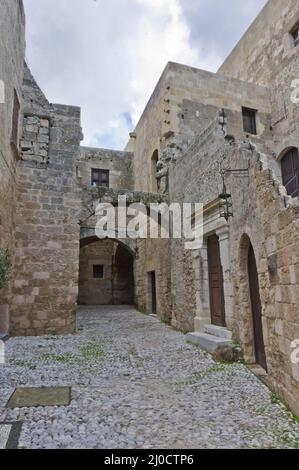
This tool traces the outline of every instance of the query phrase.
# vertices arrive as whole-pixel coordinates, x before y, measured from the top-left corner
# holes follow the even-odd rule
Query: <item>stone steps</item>
[[[231,340],[232,340],[232,332],[230,331],[226,328],[213,325],[206,325],[204,328],[204,333],[224,339]]]
[[[232,341],[228,339],[222,338],[211,334],[195,332],[196,333],[189,333],[187,336],[187,341],[194,344],[207,351],[211,353],[213,353],[217,351],[217,349],[224,347],[230,346],[232,345]]]

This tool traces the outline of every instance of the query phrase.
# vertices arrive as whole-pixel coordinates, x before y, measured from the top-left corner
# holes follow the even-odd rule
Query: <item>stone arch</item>
[[[240,341],[244,351],[244,358],[247,363],[255,363],[254,333],[250,291],[248,267],[248,258],[251,245],[256,253],[250,237],[245,232],[240,239],[239,252],[238,275],[238,308],[240,317],[239,318],[239,333]]]
[[[80,248],[85,245],[85,246],[91,243],[101,240],[97,237],[96,233],[95,228],[92,223],[90,227],[81,227],[80,232]],[[137,256],[138,251],[137,248],[137,241],[131,238],[109,238],[112,240],[124,246],[132,255],[135,259]]]
[[[285,140],[279,144],[279,145],[276,149],[276,159],[278,162],[282,162],[281,161],[287,152],[294,148],[299,148],[299,142],[294,139],[288,139],[290,140]]]
[[[109,240],[113,241],[117,243],[124,248],[135,258],[136,258],[137,254],[137,250],[133,248],[135,247],[129,245],[130,242],[123,240],[112,238],[107,238],[102,240]],[[84,247],[91,244],[102,241],[95,235],[91,235],[80,239],[80,248]]]
[[[89,236],[82,237],[80,241],[79,282],[79,294],[78,303],[82,305],[133,305],[135,302],[135,277],[137,252],[133,247],[128,245],[126,241],[111,238],[101,239],[94,235],[90,234]],[[100,277],[95,276],[95,267],[100,268]]]

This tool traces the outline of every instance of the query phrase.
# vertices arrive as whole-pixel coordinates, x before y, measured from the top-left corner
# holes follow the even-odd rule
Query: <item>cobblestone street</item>
[[[184,335],[159,322],[156,318],[146,316],[126,307],[80,308],[78,315],[78,334],[74,336],[14,338],[6,342],[6,366],[0,366],[1,393],[0,398],[0,422],[23,421],[19,448],[163,448],[298,448],[299,438],[299,425],[287,410],[255,376],[243,364],[227,365],[214,362],[211,357],[187,342]],[[6,404],[16,387],[37,387],[42,386],[71,387],[71,406],[6,409]]]

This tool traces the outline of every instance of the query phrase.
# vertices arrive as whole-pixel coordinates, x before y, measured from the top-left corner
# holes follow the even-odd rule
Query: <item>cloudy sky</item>
[[[82,122],[86,145],[122,149],[128,140],[128,134],[137,122],[166,64],[170,60],[213,71],[217,69],[252,21],[265,4],[265,0],[155,0],[24,0],[27,20],[27,61],[36,79],[51,102],[78,105],[82,107]]]

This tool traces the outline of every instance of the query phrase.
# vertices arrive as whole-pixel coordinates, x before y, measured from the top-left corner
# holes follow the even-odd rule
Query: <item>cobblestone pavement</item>
[[[78,334],[74,336],[27,338],[11,338],[6,344],[6,366],[0,366],[0,422],[24,421],[19,447],[24,448],[166,448],[170,449],[191,448],[298,448],[299,438],[299,425],[287,410],[255,376],[243,364],[227,365],[214,363],[211,357],[187,342],[184,335],[161,323],[155,318],[146,316],[126,307],[80,308],[78,315]],[[8,411],[5,406],[15,387],[72,386],[72,401],[69,407],[22,408]]]

